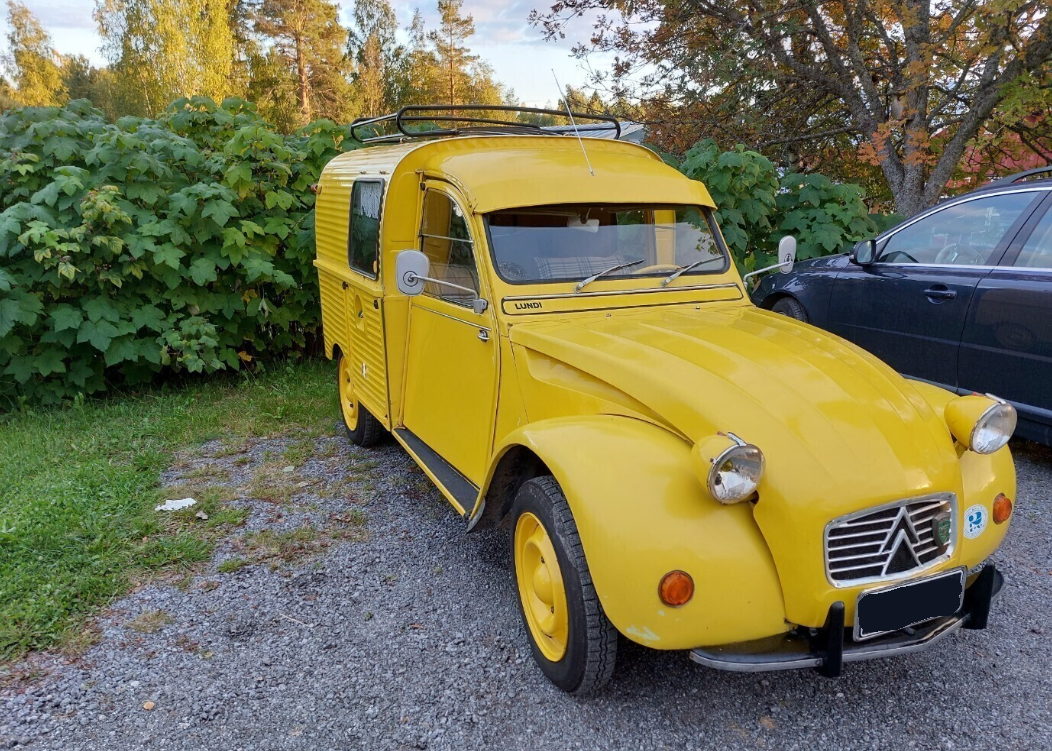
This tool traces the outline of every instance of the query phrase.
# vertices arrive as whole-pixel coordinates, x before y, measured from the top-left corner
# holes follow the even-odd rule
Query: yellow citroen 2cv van
[[[353,131],[370,146],[333,158],[320,179],[315,222],[326,355],[337,360],[339,402],[350,440],[367,447],[388,432],[406,449],[471,529],[507,526],[522,618],[537,664],[558,687],[577,694],[596,690],[612,675],[619,636],[658,650],[682,650],[700,665],[743,672],[811,667],[835,677],[844,663],[920,651],[962,628],[983,628],[1003,577],[988,560],[1008,531],[1016,487],[1008,441],[1016,425],[1013,407],[993,396],[960,396],[901,376],[865,351],[823,331],[754,306],[724,244],[706,186],[677,172],[644,147],[612,138],[582,137],[619,124],[610,117],[591,118],[591,127],[546,128],[505,122],[489,108],[414,107],[355,124]],[[793,242],[788,239],[782,269],[792,266]]]

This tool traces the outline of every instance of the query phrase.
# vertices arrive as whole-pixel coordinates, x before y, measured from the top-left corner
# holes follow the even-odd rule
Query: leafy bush
[[[849,250],[850,246],[858,240],[877,235],[877,227],[870,217],[863,200],[863,189],[855,184],[837,185],[824,176],[817,174],[790,174],[784,176],[780,182],[781,189],[776,200],[779,217],[777,239],[789,233],[798,239],[798,259],[807,259]],[[778,262],[772,255],[769,263]]]
[[[711,138],[699,142],[687,152],[679,168],[687,176],[704,182],[718,207],[716,216],[728,245],[740,268],[749,270],[775,264],[777,243],[783,235],[793,234],[798,240],[798,259],[812,258],[846,250],[853,242],[876,234],[877,228],[864,203],[862,189],[855,185],[838,185],[819,174],[787,174],[779,179],[775,165],[760,153],[748,150],[740,144],[724,153]]]
[[[53,403],[80,393],[95,394],[112,386],[142,382],[168,372],[198,373],[241,368],[259,358],[310,347],[320,325],[312,235],[314,197],[310,190],[328,159],[352,146],[345,127],[318,120],[290,137],[276,134],[245,101],[230,98],[218,106],[206,97],[178,100],[157,120],[127,117],[110,124],[83,99],[60,108],[25,108],[0,115],[0,308],[0,403]]]
[[[742,268],[756,268],[756,255],[770,248],[770,236],[775,232],[776,197],[779,185],[775,166],[768,158],[739,144],[732,151],[722,152],[713,139],[709,138],[694,145],[685,155],[679,169],[688,177],[704,182],[718,208],[716,217],[731,253]]]

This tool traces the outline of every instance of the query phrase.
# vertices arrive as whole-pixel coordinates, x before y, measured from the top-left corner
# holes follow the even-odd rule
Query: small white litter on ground
[[[155,511],[176,511],[191,507],[197,503],[193,498],[184,498],[182,499],[173,499],[167,500],[162,504],[155,507]]]

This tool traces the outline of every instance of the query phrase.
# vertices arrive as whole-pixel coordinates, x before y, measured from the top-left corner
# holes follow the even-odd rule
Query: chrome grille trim
[[[823,540],[823,554],[827,580],[834,586],[840,588],[907,578],[928,570],[952,557],[958,533],[957,514],[957,499],[955,493],[938,493],[898,501],[858,511],[835,519],[825,526]],[[935,544],[932,522],[941,511],[948,511],[950,518],[950,538],[944,549]],[[907,569],[895,571],[887,570],[896,554],[912,556],[917,565]]]

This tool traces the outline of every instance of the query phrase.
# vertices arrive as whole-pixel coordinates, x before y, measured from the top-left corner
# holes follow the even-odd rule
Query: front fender
[[[770,552],[752,516],[750,503],[723,506],[708,497],[690,466],[690,445],[665,429],[641,420],[611,414],[547,419],[522,427],[509,434],[496,453],[495,468],[504,454],[519,445],[527,448],[540,458],[563,489],[578,528],[591,575],[606,615],[620,632],[637,643],[657,649],[682,649],[755,639],[788,631],[779,579]],[[676,609],[663,604],[658,595],[659,581],[667,573],[678,568],[693,576],[696,595],[685,605]]]

